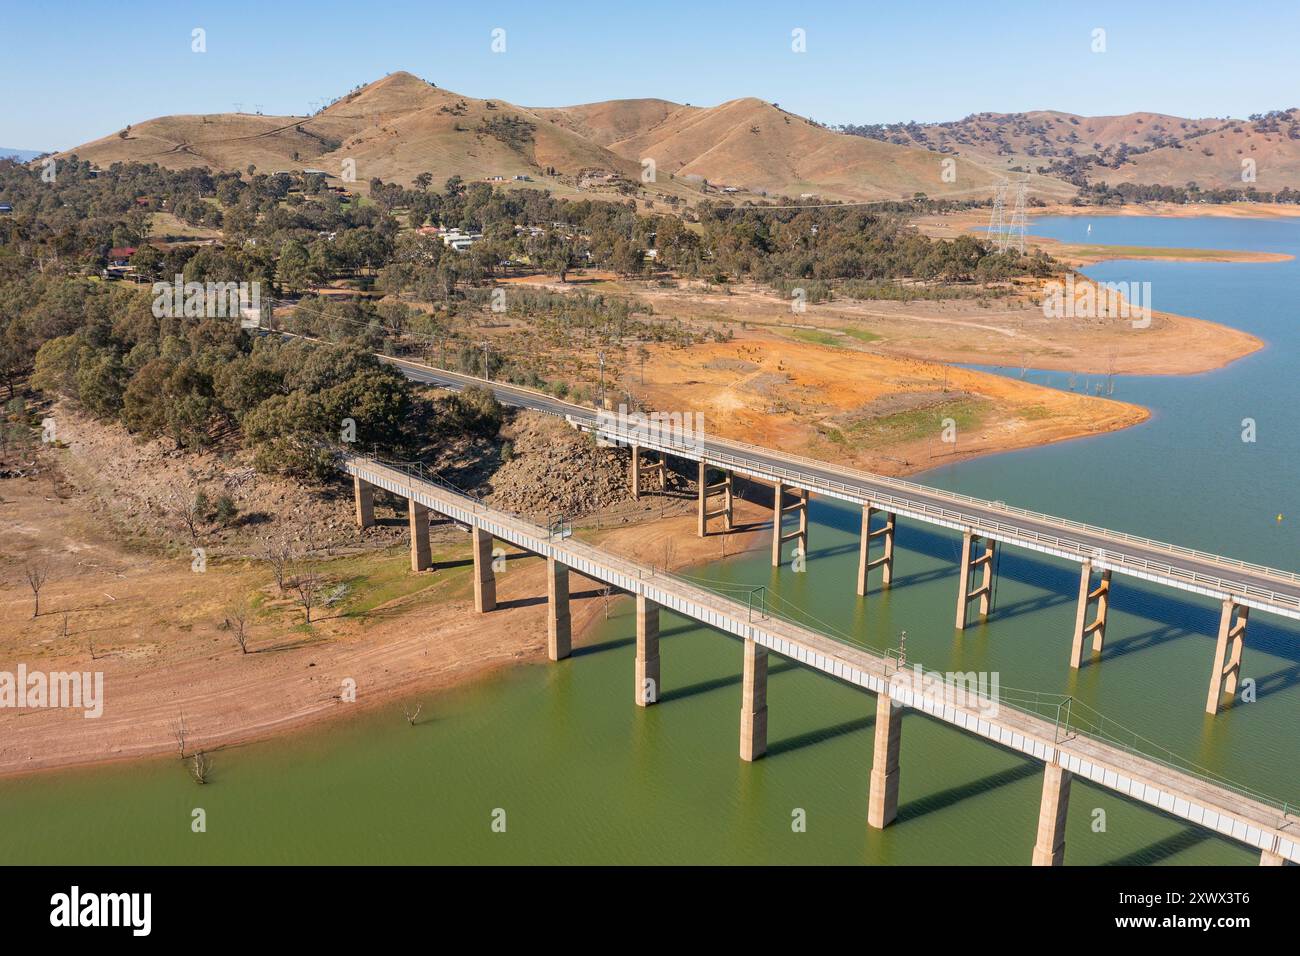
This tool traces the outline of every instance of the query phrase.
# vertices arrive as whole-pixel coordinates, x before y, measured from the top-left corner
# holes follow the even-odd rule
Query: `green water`
[[[284,740],[218,753],[211,785],[198,787],[173,760],[0,781],[0,860],[7,862],[253,862],[972,863],[1025,864],[1030,858],[1041,783],[1040,766],[910,712],[904,719],[899,821],[881,833],[865,826],[874,703],[870,696],[773,657],[769,685],[769,753],[753,765],[738,760],[741,646],[735,640],[664,614],[662,702],[648,710],[633,706],[632,606],[624,600],[586,645],[560,664],[522,667],[485,683],[427,697],[422,723],[412,728],[391,707]],[[1298,631],[1260,614],[1250,624],[1243,673],[1259,681],[1259,700],[1210,718],[1202,713],[1218,610],[1209,602],[1117,577],[1105,657],[1071,673],[1067,665],[1078,570],[1067,564],[1007,549],[1000,558],[995,612],[989,624],[954,633],[956,537],[900,522],[894,589],[859,599],[854,593],[857,514],[815,501],[808,573],[772,572],[765,549],[691,572],[710,581],[763,585],[787,607],[877,650],[896,645],[906,629],[908,657],[932,668],[999,672],[1003,686],[1069,694],[1200,766],[1297,803]],[[1262,521],[1292,510],[1300,437],[1273,435],[1267,448],[1241,450],[1222,437],[1220,426],[1252,402],[1262,423],[1285,417],[1269,396],[1295,392],[1288,293],[1298,276],[1294,264],[1220,267],[1216,264],[1114,263],[1102,278],[1139,278],[1157,266],[1156,305],[1246,327],[1265,322],[1274,348],[1220,373],[1168,380],[1120,379],[1115,396],[1149,404],[1157,412],[1151,424],[1120,434],[976,461],[925,476],[928,482],[1292,567],[1293,524]],[[1067,833],[1068,863],[1254,864],[1257,857],[1238,845],[1075,781]],[[1125,219],[1124,236],[1096,241],[1300,250],[1300,228],[1224,222]],[[193,808],[206,811],[207,833],[190,832]],[[1069,221],[1039,223],[1036,232],[1075,228]],[[1222,494],[1233,474],[1247,476],[1242,488]],[[1250,302],[1220,294],[1237,283]],[[496,810],[504,811],[505,833],[492,830]],[[807,829],[791,827],[800,810]]]

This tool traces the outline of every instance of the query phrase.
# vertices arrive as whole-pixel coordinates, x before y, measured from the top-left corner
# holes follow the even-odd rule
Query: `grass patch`
[[[841,330],[833,331],[818,329],[788,329],[784,331],[787,336],[806,343],[836,348],[848,348],[851,344],[850,339],[857,342],[868,343],[877,340],[880,336],[865,329],[857,327],[849,327]]]
[[[875,418],[861,419],[851,423],[846,429],[855,441],[863,440],[896,443],[912,441],[941,434],[946,419],[952,419],[960,436],[963,431],[978,427],[985,414],[984,402],[978,399],[956,399],[926,408],[903,411]]]
[[[790,337],[806,343],[832,347],[843,347],[840,337],[830,332],[814,329],[791,329],[785,333]]]

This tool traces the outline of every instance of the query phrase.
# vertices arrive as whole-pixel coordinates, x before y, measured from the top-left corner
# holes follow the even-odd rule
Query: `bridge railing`
[[[1236,581],[1110,549],[1100,548],[1069,538],[944,507],[924,501],[880,492],[827,476],[824,471],[841,471],[835,467],[782,453],[782,457],[815,465],[823,471],[821,475],[783,466],[771,460],[773,451],[730,441],[725,443],[753,450],[762,460],[721,451],[718,439],[711,439],[708,449],[673,437],[670,430],[616,428],[593,418],[573,423],[597,430],[605,438],[626,444],[639,443],[697,459],[704,457],[712,463],[775,475],[790,484],[811,490],[828,489],[845,495],[1003,537],[1032,543],[1107,566],[1179,580],[1214,591],[1247,596],[1300,612],[1300,597],[1241,581]],[[931,497],[946,498],[1051,524],[1055,522],[1079,530],[1178,553],[1194,560],[1202,560],[1300,582],[1299,575],[1104,529],[1078,522],[1048,516],[900,480],[863,475],[870,480],[914,490]]]
[[[999,687],[996,695],[972,694],[970,679],[948,673],[927,670],[919,662],[907,660],[900,648],[890,648],[885,651],[886,673],[891,676],[921,669],[933,697],[979,710],[1005,706],[1015,711],[1052,723],[1054,728],[1053,744],[1066,744],[1072,739],[1099,741],[1132,755],[1138,756],[1213,786],[1228,790],[1279,811],[1284,817],[1294,815],[1300,810],[1300,805],[1257,790],[1230,779],[1190,760],[1110,718],[1070,695],[1021,688]]]

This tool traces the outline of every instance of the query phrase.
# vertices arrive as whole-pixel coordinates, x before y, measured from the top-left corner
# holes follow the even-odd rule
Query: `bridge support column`
[[[1057,764],[1050,763],[1045,766],[1044,779],[1037,833],[1032,860],[1033,866],[1060,866],[1064,863],[1065,841],[1065,830],[1072,774]]]
[[[743,686],[740,722],[740,758],[746,761],[753,761],[763,756],[766,751],[767,735],[767,713],[766,698],[767,676],[767,649],[746,638],[744,645]]]
[[[897,815],[899,783],[899,759],[901,747],[902,707],[885,693],[879,693],[876,699],[876,706],[872,770],[870,776],[868,823],[873,828],[882,829],[893,821]]]
[[[631,449],[630,472],[631,495],[634,500],[639,500],[640,494],[640,479],[641,475],[640,454],[640,445],[632,444]]]
[[[408,498],[408,521],[410,540],[410,555],[411,571],[416,572],[428,569],[431,565],[431,554],[429,536],[429,513],[427,507],[418,503],[414,499]]]
[[[571,652],[571,626],[569,592],[569,568],[552,557],[547,557],[548,608],[548,656],[550,660],[557,661],[569,657]]]
[[[374,486],[354,475],[354,494],[356,521],[358,528],[365,529],[374,525]]]
[[[896,523],[896,514],[867,505],[862,508],[862,524],[857,582],[857,595],[866,596],[869,572],[878,566],[883,568],[881,585],[883,590],[891,586],[894,552],[894,539]],[[883,554],[874,560],[870,558],[871,540],[877,537],[883,538]],[[885,514],[886,524],[878,530],[873,532],[870,527],[873,515],[877,513]]]
[[[708,468],[702,461],[699,466],[698,482],[699,486],[698,501],[698,532],[701,537],[707,536],[709,519],[721,516],[724,520],[724,531],[729,533],[732,529],[733,499],[733,473],[729,470],[723,470],[723,478],[713,485],[708,484]],[[712,495],[720,492],[723,497],[722,507],[711,512],[708,507],[709,500]]]
[[[1219,630],[1206,707],[1206,712],[1212,715],[1217,714],[1223,694],[1235,695],[1237,688],[1244,645],[1244,637],[1248,622],[1249,608],[1236,603],[1229,597],[1223,601]]]
[[[634,443],[631,447],[630,476],[631,492],[634,500],[638,500],[643,489],[642,480],[647,476],[658,476],[658,487],[661,491],[666,490],[667,480],[666,472],[667,468],[667,453],[660,452],[658,461],[647,464],[641,464],[642,448]]]
[[[482,613],[494,610],[496,606],[496,591],[492,552],[493,535],[476,524],[472,529],[472,546],[474,561],[474,595],[476,612]]]
[[[986,619],[990,610],[993,579],[993,563],[995,555],[995,542],[968,531],[963,533],[963,540],[956,613],[956,629],[963,630],[968,623],[969,603],[979,597],[979,612],[981,619]],[[981,584],[973,589],[969,588],[971,572],[982,566],[983,570]],[[983,553],[973,557],[974,546],[982,541],[984,546]]]
[[[636,595],[636,674],[635,701],[638,706],[649,706],[657,702],[660,688],[659,621],[659,605],[642,595]]]
[[[1286,860],[1280,855],[1267,850],[1262,851],[1259,866],[1286,866]]]
[[[808,551],[808,513],[809,491],[802,489],[792,488],[777,480],[775,485],[773,525],[772,566],[779,567],[781,561],[782,545],[789,540],[797,540],[799,549],[806,558]],[[783,534],[783,518],[788,511],[797,511],[799,520],[798,529],[787,534]],[[787,490],[792,492],[796,497],[793,503],[785,504],[785,494]]]
[[[707,523],[708,517],[707,510],[708,488],[707,480],[708,474],[708,465],[701,460],[698,464],[698,504],[697,529],[699,537],[705,537],[707,533]]]
[[[1092,562],[1084,562],[1081,571],[1078,604],[1071,648],[1070,667],[1076,669],[1080,667],[1085,637],[1092,635],[1092,649],[1096,654],[1103,651],[1111,582],[1111,570],[1103,570],[1098,584],[1094,590],[1092,586]],[[1096,604],[1095,616],[1091,624],[1087,620],[1090,607],[1095,600]]]

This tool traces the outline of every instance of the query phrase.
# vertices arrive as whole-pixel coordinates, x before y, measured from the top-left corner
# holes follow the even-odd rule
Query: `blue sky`
[[[1245,5],[1202,1],[1091,3],[906,0],[889,2],[707,3],[547,0],[475,2],[315,2],[225,0],[217,3],[56,0],[50,3],[7,3],[0,31],[0,81],[7,93],[0,121],[0,146],[63,149],[157,115],[255,109],[271,114],[306,113],[312,103],[403,68],[456,92],[539,106],[648,95],[705,106],[740,96],[756,96],[827,123],[957,119],[971,112],[1052,108],[1092,115],[1148,110],[1195,116],[1239,115],[1300,105],[1300,3],[1267,1]],[[191,53],[191,30],[206,30],[207,53]],[[492,29],[505,29],[506,51],[495,55],[490,49]],[[791,30],[806,30],[807,52],[791,52]],[[1106,53],[1092,53],[1093,30],[1105,29]]]

